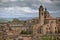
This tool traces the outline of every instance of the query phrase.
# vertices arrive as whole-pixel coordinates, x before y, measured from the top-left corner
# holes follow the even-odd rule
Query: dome
[[[40,7],[41,8],[43,8],[42,4]]]

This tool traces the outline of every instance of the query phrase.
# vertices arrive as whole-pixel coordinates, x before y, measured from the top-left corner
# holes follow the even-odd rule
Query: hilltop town
[[[54,34],[52,35],[60,34],[60,17],[52,18],[54,17],[50,16],[50,14],[48,10],[46,9],[48,8],[44,8],[41,4],[38,10],[39,11],[38,15],[39,13],[39,17],[38,18],[34,18],[31,20],[21,21],[18,19],[16,19],[16,18],[9,22],[3,23],[1,21],[0,26],[0,40],[39,40],[39,36],[40,36],[48,34],[46,35],[50,35]],[[45,11],[44,12],[44,10],[45,10]]]

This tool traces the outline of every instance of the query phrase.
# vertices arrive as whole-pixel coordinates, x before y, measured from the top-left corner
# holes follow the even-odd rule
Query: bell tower
[[[44,23],[44,9],[42,5],[39,7],[39,19],[40,25],[43,25]]]

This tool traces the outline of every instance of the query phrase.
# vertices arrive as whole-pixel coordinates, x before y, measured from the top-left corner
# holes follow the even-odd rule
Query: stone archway
[[[41,26],[39,27],[37,32],[40,34],[42,34],[43,30],[43,27]]]

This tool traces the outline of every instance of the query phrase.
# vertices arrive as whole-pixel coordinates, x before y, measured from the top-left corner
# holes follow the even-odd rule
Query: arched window
[[[43,16],[43,13],[42,14]]]

